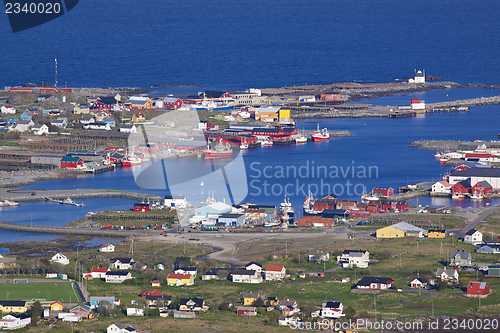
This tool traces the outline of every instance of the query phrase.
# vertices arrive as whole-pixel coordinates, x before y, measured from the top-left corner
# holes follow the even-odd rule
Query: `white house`
[[[286,273],[286,269],[282,266],[272,265],[268,265],[265,270],[265,280],[268,281],[275,281],[282,280],[285,276]]]
[[[136,128],[135,124],[125,124],[120,127],[120,132],[133,133],[137,133],[137,126]]]
[[[361,250],[344,250],[341,255],[337,257],[337,261],[345,268],[351,268],[353,267],[364,268],[368,267],[369,261],[369,252]]]
[[[67,128],[67,119],[65,118],[59,118],[51,121],[51,125],[61,128]]]
[[[254,270],[258,272],[260,274],[262,271],[262,265],[254,261],[252,261],[245,265],[245,269],[248,270]]]
[[[83,117],[83,116],[79,118],[78,121],[79,122],[84,125],[87,124],[94,123],[95,121],[96,120],[92,117]]]
[[[483,237],[482,233],[474,229],[471,229],[465,234],[464,239],[464,243],[467,243],[475,245],[480,245],[483,241]]]
[[[233,282],[242,283],[261,283],[262,281],[262,277],[260,273],[254,270],[240,269],[235,269],[231,274],[231,279]]]
[[[416,278],[410,282],[410,286],[413,288],[425,288],[427,286],[427,282],[426,282],[419,278]]]
[[[107,327],[106,333],[133,333],[137,332],[131,325],[119,323],[115,323]]]
[[[26,314],[22,313],[20,314],[10,314],[3,317],[0,321],[0,329],[11,330],[19,329],[20,328],[25,327],[31,324],[31,317]]]
[[[345,316],[343,312],[343,306],[341,302],[335,301],[328,301],[326,300],[322,302],[322,309],[311,313],[311,317],[332,318],[339,318]]]
[[[93,123],[82,126],[84,129],[101,130],[107,130],[107,131],[111,130],[111,127],[109,123]]]
[[[109,268],[103,267],[93,267],[90,273],[90,274],[92,277],[93,278],[98,278],[96,279],[105,278],[106,276],[106,274],[109,270]]]
[[[15,125],[13,129],[14,131],[21,132],[25,132],[30,130],[30,129],[34,124],[35,123],[31,120],[19,120]]]
[[[125,280],[132,279],[131,273],[130,272],[112,271],[107,271],[105,275],[105,282],[112,283],[123,283]]]
[[[284,326],[288,326],[293,324],[293,325],[297,326],[299,322],[301,322],[300,318],[296,317],[284,316],[280,316],[278,320],[279,325]]]
[[[327,262],[330,260],[330,256],[328,252],[310,252],[308,257],[308,261],[311,262],[318,263]]]
[[[31,128],[32,133],[35,135],[40,135],[47,134],[49,133],[49,129],[47,125],[45,124],[34,124]]]
[[[16,113],[16,109],[13,106],[9,105],[5,105],[1,107],[1,113],[4,114],[14,114]]]
[[[100,246],[102,247],[99,248],[99,252],[114,252],[115,250],[115,246],[114,244],[106,243]]]
[[[441,193],[450,194],[452,185],[447,182],[448,181],[442,180],[444,181],[437,182],[432,185],[432,193]]]
[[[164,196],[164,205],[167,209],[168,207],[175,208],[185,208],[187,205],[186,197],[184,196],[174,196],[170,195],[172,196]]]
[[[144,312],[145,306],[144,304],[127,304],[127,316],[144,316]]]
[[[174,272],[172,273],[179,274],[189,274],[196,278],[197,274],[197,268],[195,267],[178,267],[172,271]]]
[[[161,263],[160,263],[156,265],[155,268],[156,269],[162,271],[166,270],[165,269],[165,266]]]
[[[60,253],[56,253],[51,259],[50,261],[56,263],[58,263],[62,265],[67,265],[71,262],[70,261],[64,254]]]
[[[122,270],[126,270],[131,269],[134,262],[133,258],[114,258],[112,259],[111,260],[111,267],[117,269]]]
[[[437,269],[436,273],[436,277],[440,278],[441,280],[450,281],[458,281],[459,277],[459,274],[457,270],[452,269],[448,269],[444,268],[445,269]]]

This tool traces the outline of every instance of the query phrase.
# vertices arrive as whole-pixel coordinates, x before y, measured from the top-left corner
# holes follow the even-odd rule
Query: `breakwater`
[[[157,235],[161,234],[161,231],[144,230],[136,230],[132,231],[128,230],[107,230],[87,228],[56,227],[33,226],[23,225],[15,223],[0,221],[0,229],[2,230],[17,231],[33,233],[61,234],[68,235],[81,235],[105,237],[105,236],[114,237],[142,236],[153,235]]]
[[[64,190],[47,190],[41,189],[25,190],[1,188],[0,191],[0,200],[10,200],[18,202],[41,201],[46,201],[45,197],[50,197],[51,199],[62,200],[68,198],[75,199],[98,198],[105,198],[110,197],[137,200],[162,201],[161,197],[153,195],[148,195],[132,192],[121,191],[102,189],[86,189]]]

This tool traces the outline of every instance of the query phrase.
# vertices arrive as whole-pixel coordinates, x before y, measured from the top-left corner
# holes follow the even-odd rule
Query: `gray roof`
[[[420,232],[427,232],[424,229],[417,227],[405,222],[400,222],[392,225],[391,226],[395,228],[403,231]]]
[[[253,292],[254,293],[250,292],[246,292],[248,293],[244,293],[244,298],[257,298],[259,297],[259,293]]]

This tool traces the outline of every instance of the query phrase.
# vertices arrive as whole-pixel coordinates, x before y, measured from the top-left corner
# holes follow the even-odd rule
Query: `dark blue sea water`
[[[28,82],[54,82],[54,59],[58,58],[60,87],[66,83],[71,87],[90,86],[148,86],[159,83],[196,84],[226,89],[254,87],[264,87],[360,80],[383,82],[410,77],[415,68],[425,68],[427,74],[463,83],[498,83],[500,40],[499,2],[495,0],[474,1],[470,0],[413,1],[385,0],[376,1],[366,0],[340,1],[269,0],[239,1],[220,0],[208,1],[192,0],[182,1],[84,0],[68,13],[57,19],[32,29],[12,34],[5,12],[0,22],[0,43],[2,47],[0,58],[0,86],[22,84]]]
[[[72,11],[49,23],[15,34],[11,33],[6,14],[0,22],[0,86],[23,84],[27,82],[54,83],[54,58],[58,59],[58,86],[82,87],[135,86],[149,87],[154,84],[199,84],[215,89],[240,89],[352,81],[387,82],[412,76],[414,68],[424,68],[427,74],[462,83],[498,84],[500,40],[499,2],[495,0],[400,1],[395,0],[313,1],[296,0],[282,1],[173,1],[151,2],[86,0],[79,3]],[[286,186],[299,179],[301,183],[288,186],[291,201],[296,208],[301,206],[306,188],[301,190],[300,184],[317,184],[319,192],[327,189],[318,177],[276,177],[280,167],[304,167],[313,163],[321,168],[370,168],[379,171],[365,178],[348,173],[341,178],[323,177],[331,188],[340,183],[346,193],[337,193],[344,198],[360,198],[356,193],[349,195],[347,181],[351,182],[351,191],[360,183],[368,190],[375,186],[399,186],[420,181],[437,180],[449,169],[439,165],[430,152],[408,147],[409,143],[417,139],[492,140],[498,137],[499,106],[473,107],[468,114],[429,114],[424,117],[399,119],[336,119],[297,122],[299,129],[315,129],[318,122],[332,130],[349,130],[354,137],[337,138],[324,143],[260,148],[243,152],[248,180],[248,194],[243,200],[278,205],[283,199]],[[166,190],[145,190],[135,184],[132,169],[123,169],[113,172],[79,178],[41,182],[26,188],[109,188],[165,195]],[[56,208],[46,203],[27,203],[22,205],[22,214],[0,211],[0,219],[26,223],[34,214],[34,224],[61,225],[84,214],[85,210],[60,205]],[[409,104],[409,98],[416,97],[431,102],[499,94],[494,90],[468,89],[450,89],[365,101],[374,104]],[[175,194],[183,194],[196,206],[214,190],[217,200],[227,199],[224,185],[207,183],[202,191],[198,182],[194,182]],[[101,201],[93,202],[89,199],[87,210],[124,209],[131,203]],[[24,235],[1,231],[0,239],[25,239]],[[265,169],[273,172],[270,178],[256,176]],[[264,180],[270,193],[266,196]]]

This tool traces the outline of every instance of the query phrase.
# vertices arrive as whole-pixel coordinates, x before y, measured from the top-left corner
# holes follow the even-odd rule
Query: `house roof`
[[[196,298],[181,298],[179,304],[180,305],[187,305],[188,302],[191,301],[195,303],[194,306],[197,307],[203,307],[204,299],[198,298],[194,297]]]
[[[465,235],[471,236],[478,231],[474,229],[469,229],[471,230],[467,231]]]
[[[368,251],[364,250],[361,250],[361,249],[359,250],[343,250],[342,254],[350,255],[356,253],[364,254]]]
[[[244,275],[251,276],[255,275],[255,270],[238,269],[234,269],[232,273],[232,275]]]
[[[266,267],[266,271],[272,271],[281,272],[283,270],[284,266],[273,265],[269,265]]]
[[[0,305],[1,305],[5,307],[25,307],[26,305],[26,301],[14,301],[4,300],[0,300]]]
[[[469,177],[474,177],[472,176],[481,177],[500,177],[500,168],[484,168],[472,167],[472,168],[451,173],[450,176]]]
[[[391,225],[393,227],[400,230],[405,231],[410,231],[415,232],[415,231],[419,232],[423,232],[427,231],[423,229],[410,224],[405,222],[401,222]]]
[[[126,276],[130,274],[130,272],[114,271],[107,271],[106,274],[106,276]]]
[[[113,258],[111,259],[112,263],[115,263],[119,261],[121,263],[130,263],[130,265],[133,261],[133,258]]]
[[[190,279],[192,275],[188,274],[183,274],[169,273],[167,277],[167,279]]]
[[[188,272],[197,272],[197,267],[176,267],[174,270],[174,271],[181,270]]]
[[[77,162],[82,158],[78,157],[64,156],[61,160],[61,162]]]
[[[382,284],[389,284],[393,282],[394,281],[390,278],[384,277],[363,277],[357,284],[357,285],[362,286],[369,286],[373,283]]]
[[[493,187],[486,181],[482,181],[477,183],[474,186],[474,187],[478,185],[482,186],[485,189],[489,189]]]
[[[324,307],[325,308],[331,308],[335,309],[340,307],[341,303],[337,301],[327,301],[327,302]]]
[[[92,272],[101,273],[105,273],[110,270],[108,269],[110,268],[101,267],[93,267],[91,271]]]
[[[259,297],[259,293],[255,292],[251,293],[253,292],[246,292],[248,293],[244,293],[244,298],[257,298]]]
[[[244,266],[247,267],[248,267],[252,265],[257,265],[257,266],[262,268],[262,265],[254,261],[252,261],[248,263]]]
[[[452,251],[450,257],[453,258],[457,255],[461,255],[459,256],[463,259],[466,258],[470,258],[471,256],[470,252],[468,251]]]
[[[437,269],[436,274],[436,275],[440,276],[443,272],[447,275],[450,276],[454,276],[457,272],[456,270],[452,269]]]

